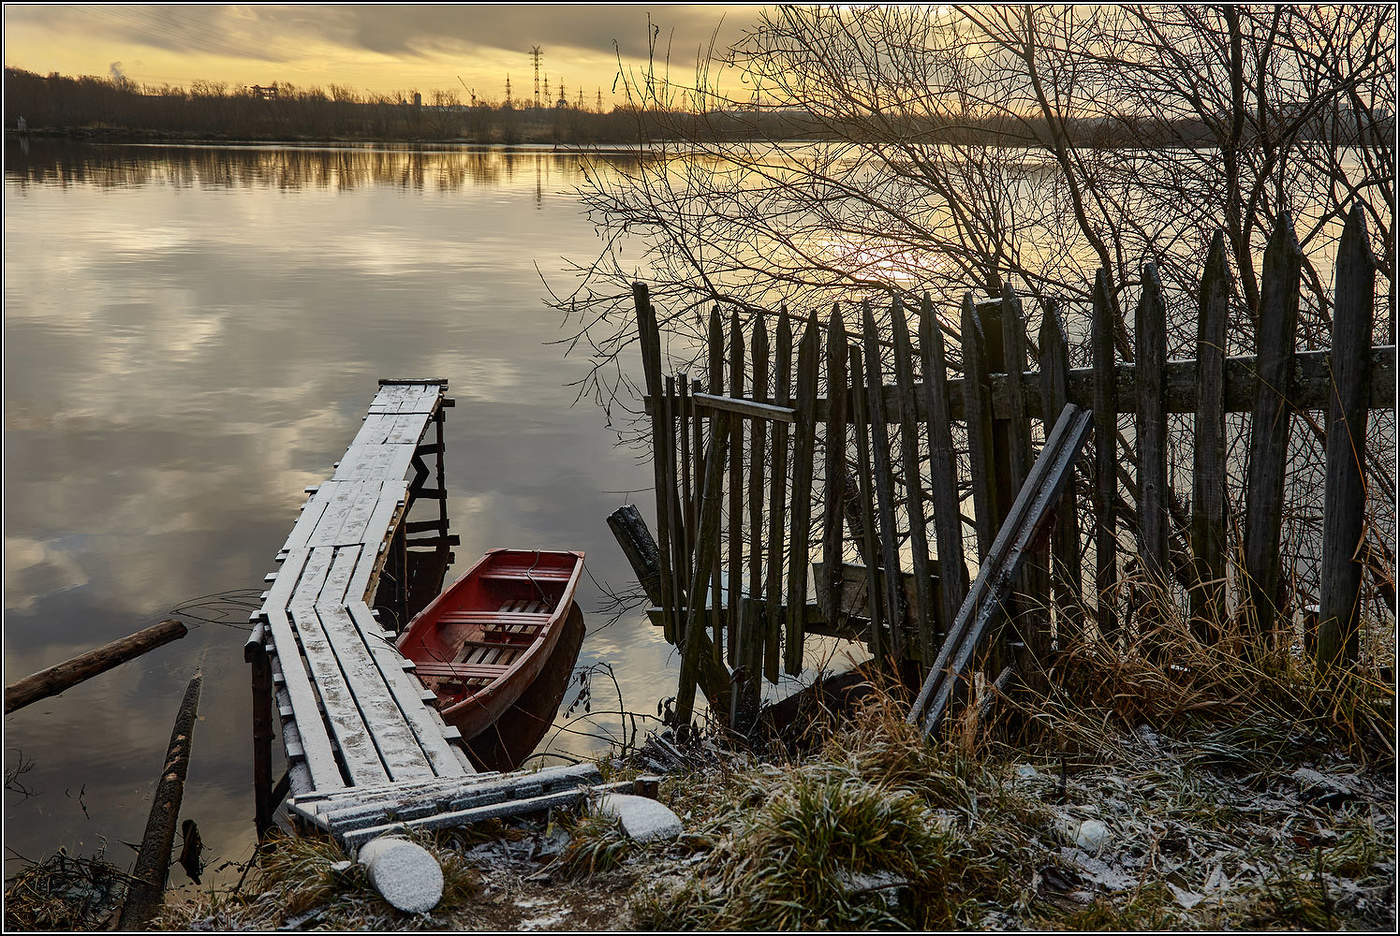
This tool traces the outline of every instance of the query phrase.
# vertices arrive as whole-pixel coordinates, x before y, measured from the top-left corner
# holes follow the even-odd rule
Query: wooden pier
[[[437,828],[536,809],[575,801],[601,778],[593,764],[517,775],[476,772],[456,728],[445,723],[434,706],[435,694],[415,676],[415,664],[395,649],[395,633],[440,585],[441,575],[414,594],[410,586],[424,548],[445,569],[457,537],[449,535],[443,469],[443,433],[446,380],[383,380],[359,431],[328,480],[313,489],[281,551],[244,653],[252,667],[255,817],[260,837],[272,823],[279,804],[289,795],[287,814],[296,823],[329,831],[352,848],[408,824]],[[281,782],[271,782],[274,706],[288,768]],[[413,504],[426,499],[439,503],[432,520],[408,520]],[[423,442],[431,425],[436,439]],[[435,455],[435,468],[423,459]]]

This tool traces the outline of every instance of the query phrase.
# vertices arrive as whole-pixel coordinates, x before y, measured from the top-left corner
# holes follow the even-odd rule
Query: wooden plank
[[[696,406],[710,410],[722,410],[739,415],[780,422],[791,423],[796,419],[796,412],[792,407],[780,406],[751,399],[702,393],[696,393],[693,398]]]
[[[954,622],[908,715],[909,723],[919,725],[926,736],[936,728],[958,688],[969,681],[964,677],[989,627],[1000,613],[1000,606],[1030,548],[1047,522],[1055,502],[1063,495],[1079,452],[1088,436],[1091,415],[1071,405],[1058,420],[1005,519]]]
[[[1328,412],[1320,606],[1316,656],[1321,665],[1352,664],[1358,657],[1362,576],[1367,553],[1365,542],[1365,490],[1364,459],[1368,412],[1364,400],[1375,303],[1375,263],[1369,248],[1362,205],[1356,203],[1349,213],[1338,250],[1332,336],[1334,396]]]
[[[365,417],[359,430],[351,442],[350,447],[371,447],[386,444],[389,433],[395,425],[396,417],[390,414],[374,413],[368,413]]]
[[[1138,530],[1142,558],[1147,572],[1161,586],[1170,581],[1169,533],[1170,529],[1169,496],[1167,473],[1167,417],[1162,385],[1166,361],[1166,309],[1156,265],[1149,262],[1142,267],[1142,291],[1136,311],[1135,337],[1137,469],[1138,475]]]
[[[391,483],[381,483],[381,491],[373,513],[366,525],[366,545],[347,592],[350,598],[372,598],[378,583],[378,578],[388,554],[385,544],[391,539],[397,521],[402,516],[402,506],[407,495],[405,482]],[[383,531],[378,542],[372,541],[376,531]]]
[[[1330,352],[1324,351],[1295,352],[1294,373],[1286,396],[1296,410],[1327,410],[1331,391]],[[1373,410],[1396,407],[1396,357],[1394,345],[1371,347],[1368,356],[1369,379],[1364,389],[1365,404]],[[1225,412],[1252,412],[1258,396],[1257,364],[1254,355],[1229,357],[1225,362]],[[1195,359],[1169,361],[1166,366],[1164,390],[1168,413],[1195,413],[1200,397],[1196,381],[1197,363]],[[1093,367],[1070,370],[1067,380],[1068,401],[1083,407],[1092,406],[1094,388],[1099,375]],[[1003,374],[989,374],[993,416],[1004,418],[1010,415],[1009,388],[1010,376]],[[1120,362],[1114,366],[1114,394],[1121,399],[1135,399],[1137,391],[1134,364]],[[1041,383],[1037,374],[1022,374],[1021,383],[1028,415],[1039,418],[1043,415]],[[964,380],[952,379],[947,386],[951,418],[966,419]],[[893,415],[895,386],[883,387],[884,409]],[[824,396],[816,400],[817,419],[826,418],[827,402]],[[926,405],[921,399],[919,420],[928,420]],[[921,382],[917,387],[921,397],[925,392]]]
[[[691,578],[695,595],[702,595],[708,582],[718,578],[723,476],[725,467],[725,451],[728,441],[728,414],[720,413],[712,425],[709,451],[705,459],[705,476],[701,491],[701,512],[695,551],[695,568]],[[675,710],[675,725],[689,725],[693,714],[697,682],[713,667],[723,672],[724,666],[720,654],[697,617],[686,630]],[[705,691],[711,709],[722,718],[727,709],[729,682],[727,678],[707,681]],[[714,617],[718,620],[720,603],[717,596],[713,603]]]
[[[732,668],[740,665],[740,584],[743,578],[743,508],[744,486],[743,477],[744,419],[731,418],[729,422],[731,436],[729,448],[728,509],[728,545],[727,580],[730,584],[727,595],[730,627],[726,638],[729,664]],[[745,383],[745,347],[737,309],[731,312],[729,343],[729,360],[730,392],[733,397],[742,397]]]
[[[873,501],[872,468],[869,436],[871,423],[868,417],[867,393],[862,351],[859,345],[851,344],[849,353],[853,422],[856,440],[857,477],[859,486],[862,544],[870,579],[867,589],[866,615],[870,622],[868,634],[868,647],[878,665],[888,671],[892,662],[887,655],[882,612],[882,590],[877,561],[877,524]]]
[[[350,600],[344,607],[351,621],[359,632],[383,680],[435,774],[439,776],[463,776],[470,773],[444,736],[445,724],[438,713],[424,705],[421,683],[402,668],[402,658],[393,645],[393,638],[374,620],[366,603],[360,600]]]
[[[788,578],[788,608],[784,669],[790,676],[801,673],[804,647],[803,619],[806,605],[815,431],[815,402],[820,350],[818,327],[814,316],[808,320],[798,351],[795,438],[792,470],[793,484],[790,535],[790,562]]]
[[[683,630],[685,613],[682,609],[686,603],[686,594],[683,582],[685,574],[682,570],[684,532],[678,510],[676,490],[677,484],[677,462],[674,436],[676,423],[675,416],[671,403],[674,398],[674,377],[668,375],[665,379],[665,403],[661,415],[667,439],[665,447],[665,489],[658,493],[658,510],[663,499],[667,516],[667,524],[671,534],[671,566],[673,570],[672,587],[675,608],[669,619],[670,629],[664,632],[664,638],[674,646]],[[658,452],[655,457],[663,457]]]
[[[319,547],[312,550],[288,608],[292,625],[300,639],[307,667],[313,679],[352,784],[387,782],[388,776],[356,704],[354,693],[347,682],[315,610],[315,602],[325,581],[336,550],[332,547]],[[298,707],[297,714],[299,724],[310,720]]]
[[[656,503],[657,542],[659,551],[661,604],[666,610],[667,619],[666,634],[674,634],[676,605],[673,584],[670,548],[670,528],[665,493],[668,489],[666,474],[667,456],[667,428],[663,423],[663,416],[659,411],[653,413],[651,422],[653,481]],[[644,367],[646,391],[655,398],[662,393],[661,360],[659,330],[654,308],[650,305],[648,289],[645,284],[638,282],[632,286],[638,333]]]
[[[708,367],[709,389],[712,395],[724,395],[724,332],[719,305],[715,304],[711,309],[708,326]],[[712,589],[710,605],[714,652],[723,656],[724,640],[721,622],[721,608],[720,577],[716,566],[711,581]],[[712,437],[720,420],[711,419],[709,429],[711,436],[709,452],[716,451]],[[714,493],[722,498],[723,475],[721,475],[721,488]],[[726,451],[729,440],[725,439]],[[729,424],[725,421],[726,431]],[[718,542],[713,548],[719,548]]]
[[[994,539],[998,526],[996,519],[1002,512],[998,510],[993,451],[991,403],[985,337],[981,318],[970,294],[965,294],[962,307],[961,324],[964,377],[964,387],[972,389],[966,394],[967,412],[966,418],[972,490],[979,563],[984,559]]]
[[[890,645],[888,650],[897,660],[903,657],[905,650],[905,636],[902,626],[905,616],[903,597],[898,585],[901,573],[895,512],[890,441],[883,395],[879,391],[883,383],[877,328],[870,303],[862,302],[862,328],[867,387],[867,419],[871,427],[873,474],[876,498],[882,568],[880,572],[883,588],[883,618],[889,628]]]
[[[1302,255],[1288,213],[1280,212],[1264,255],[1256,343],[1260,389],[1251,425],[1249,457],[1246,468],[1246,512],[1244,536],[1244,555],[1249,610],[1242,621],[1262,644],[1272,639],[1278,618],[1288,603],[1281,589],[1282,571],[1279,546],[1284,506],[1283,499],[1291,415],[1288,403],[1280,391],[1291,383],[1294,344],[1300,297]]]
[[[1021,299],[1008,283],[1004,288],[1001,305],[1002,354],[1000,368],[1008,375],[1018,378],[1009,381],[1011,409],[1006,421],[1007,471],[1011,484],[1006,496],[1000,498],[1001,505],[1009,505],[1024,484],[1034,456],[1030,430],[1030,424],[1021,377],[1027,369],[1026,326]],[[1046,606],[1050,593],[1048,575],[1048,540],[1032,545],[1019,573],[1011,621],[1025,651],[1015,663],[1023,682],[1038,686],[1043,680],[1050,647],[1050,629]]]
[[[929,294],[925,292],[921,309],[919,336],[923,372],[922,397],[927,414],[930,457],[930,498],[932,502],[938,557],[938,573],[941,580],[940,625],[945,630],[955,616],[968,587],[968,574],[965,560],[957,476],[957,462],[951,435],[952,423],[947,391],[948,380],[944,336]]]
[[[770,477],[767,571],[765,598],[764,674],[771,683],[779,680],[779,609],[782,602],[788,466],[788,428],[786,422],[774,424],[772,442],[772,469]],[[774,383],[774,402],[783,407],[790,401],[792,336],[790,321],[785,305],[780,312],[775,334]]]
[[[677,376],[678,392],[678,425],[677,432],[680,450],[679,469],[681,484],[681,513],[680,536],[682,563],[678,568],[684,576],[682,584],[689,604],[691,592],[689,574],[693,566],[693,547],[696,530],[697,514],[694,496],[693,482],[695,471],[690,443],[690,424],[692,409],[688,374],[681,372]]]
[[[385,443],[371,446],[351,446],[342,457],[330,481],[401,479],[405,477],[415,455],[415,444],[389,444]]]
[[[435,772],[406,721],[403,714],[343,605],[337,604],[316,607],[315,612],[336,653],[379,758],[393,781],[434,777]]]
[[[761,678],[766,627],[762,619],[763,597],[763,567],[764,553],[761,536],[764,526],[765,460],[767,453],[767,426],[764,420],[753,420],[750,431],[748,498],[750,542],[748,561],[749,599],[745,606],[749,613],[744,625],[746,651],[742,661],[745,668],[746,707],[755,711],[761,700]],[[769,340],[763,318],[756,316],[752,321],[751,348],[752,374],[752,393],[759,397],[768,397]]]
[[[1191,545],[1194,563],[1194,585],[1189,596],[1192,631],[1203,641],[1215,641],[1224,612],[1226,508],[1223,373],[1230,284],[1223,232],[1215,232],[1199,291],[1199,323],[1197,339],[1197,377],[1200,389],[1194,427],[1193,481],[1191,500]]]
[[[1065,648],[1082,633],[1082,582],[1076,500],[1071,477],[1069,494],[1059,503],[1052,538],[1052,582],[1059,646]],[[1069,370],[1068,344],[1057,306],[1052,298],[1044,303],[1039,340],[1039,360],[1042,397],[1049,402],[1048,412],[1062,411],[1068,402],[1067,381]],[[1042,416],[1043,434],[1048,438],[1053,425]]]
[[[940,630],[929,581],[930,567],[921,475],[921,463],[917,416],[917,400],[909,326],[901,301],[897,297],[892,304],[891,312],[894,358],[906,507],[910,534],[911,566],[915,581],[914,623],[922,662],[932,660],[936,647],[936,636]]]
[[[280,673],[298,724],[298,737],[314,788],[318,790],[336,789],[346,786],[333,754],[328,732],[319,713],[317,695],[303,663],[288,616],[284,610],[279,609],[268,612],[267,621],[276,649],[274,673]],[[284,729],[284,743],[289,739]]]
[[[825,490],[822,529],[822,550],[824,577],[817,577],[817,600],[830,620],[836,621],[839,615],[837,605],[841,589],[840,575],[843,567],[844,517],[844,488],[846,476],[846,432],[848,419],[847,396],[847,336],[839,304],[833,304],[827,333],[826,366],[829,405],[826,426],[824,473]]]
[[[304,547],[319,523],[327,507],[329,498],[321,496],[319,492],[312,495],[303,506],[295,524],[281,548],[285,551]]]
[[[1095,443],[1095,471],[1092,501],[1095,522],[1096,570],[1096,624],[1100,634],[1111,641],[1118,635],[1116,532],[1117,498],[1117,410],[1116,388],[1113,380],[1115,352],[1114,343],[1115,314],[1106,272],[1101,268],[1096,274],[1093,296],[1091,337],[1095,370],[1099,377],[1094,386],[1093,416]]]

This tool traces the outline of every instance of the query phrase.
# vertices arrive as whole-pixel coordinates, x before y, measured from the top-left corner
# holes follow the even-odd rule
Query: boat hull
[[[437,695],[441,716],[469,742],[497,722],[538,678],[557,645],[568,616],[583,566],[584,553],[572,551],[492,549],[416,617],[395,643],[402,654],[415,662],[420,680]]]

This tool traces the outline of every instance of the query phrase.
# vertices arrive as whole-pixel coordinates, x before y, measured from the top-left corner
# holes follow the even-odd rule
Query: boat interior
[[[411,630],[399,650],[416,661],[418,675],[438,694],[441,704],[451,704],[453,697],[470,695],[508,671],[517,658],[529,648],[559,610],[563,596],[579,560],[575,554],[526,550],[500,550],[487,555],[461,582],[451,587],[423,615],[430,620]]]

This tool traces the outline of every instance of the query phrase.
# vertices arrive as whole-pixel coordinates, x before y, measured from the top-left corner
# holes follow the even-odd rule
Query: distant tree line
[[[838,140],[876,142],[886,139],[967,145],[1003,145],[1025,135],[1027,124],[1045,123],[1034,116],[1000,114],[980,116],[934,112],[897,114],[876,129],[861,119],[845,120],[788,104],[704,109],[628,105],[601,113],[567,106],[536,108],[480,99],[465,105],[457,91],[360,93],[344,85],[302,88],[285,83],[254,87],[232,86],[222,82],[194,81],[188,87],[143,85],[121,77],[43,75],[17,68],[5,68],[5,124],[14,129],[22,116],[29,131],[93,136],[261,140],[313,139],[318,140],[460,141],[488,143],[637,143],[660,138],[724,140]],[[1059,129],[1074,145],[1093,148],[1211,145],[1216,141],[1212,128],[1200,116],[1146,116],[1100,113],[1093,116],[1064,118]],[[1328,125],[1318,121],[1308,129],[1325,138]],[[1387,113],[1380,133],[1393,133],[1393,118]]]

